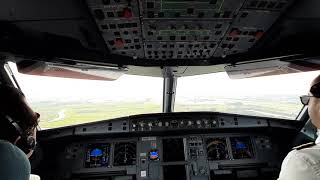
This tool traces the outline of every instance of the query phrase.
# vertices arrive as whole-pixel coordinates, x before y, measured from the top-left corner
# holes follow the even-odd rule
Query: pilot
[[[28,104],[22,92],[17,89],[17,88],[1,84],[0,85],[0,179],[13,180],[17,180],[40,179],[39,176],[34,175],[30,175],[31,170],[30,163],[28,159],[32,154],[35,146],[36,140],[36,129],[40,115],[32,110]]]
[[[318,137],[315,142],[313,142],[302,145],[296,147],[287,155],[282,164],[281,171],[278,180],[320,180],[320,75],[312,81],[310,90],[309,95],[302,96],[300,97],[301,101],[304,105],[308,105],[308,112],[312,122],[318,130]]]

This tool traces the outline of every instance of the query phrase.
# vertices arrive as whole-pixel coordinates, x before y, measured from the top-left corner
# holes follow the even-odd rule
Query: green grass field
[[[38,104],[33,104],[34,109],[41,114],[40,127],[44,129],[51,128],[61,127],[65,126],[85,123],[98,121],[131,115],[135,114],[150,113],[155,113],[161,111],[161,107],[157,104],[145,103],[121,103],[115,104],[101,103],[97,104],[89,103],[79,103],[71,104],[63,103],[65,104],[45,103],[40,103]],[[63,111],[65,116],[64,118],[59,120],[54,120],[59,117],[58,112]]]
[[[40,128],[47,129],[79,124],[104,120],[136,114],[157,113],[161,112],[162,108],[162,105],[149,102],[150,103],[136,102],[102,103],[91,103],[87,102],[67,103],[41,102],[43,103],[32,103],[33,109],[41,114]],[[253,101],[245,100],[247,101],[235,102],[227,102],[223,104],[213,104],[199,103],[181,104],[177,103],[175,107],[175,112],[198,111],[209,111],[230,113],[239,114],[259,116],[264,116],[289,119],[295,119],[302,106],[298,103],[281,103],[258,101]],[[59,112],[63,112],[63,117],[59,116]]]

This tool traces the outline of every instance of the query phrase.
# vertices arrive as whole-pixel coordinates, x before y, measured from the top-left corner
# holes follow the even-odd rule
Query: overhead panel
[[[146,58],[158,60],[173,59],[207,59],[213,56],[218,44],[224,36],[230,25],[232,18],[238,11],[244,0],[237,1],[229,0],[201,0],[195,1],[173,0],[164,0],[160,1],[148,0],[144,0],[142,4],[143,21],[144,23],[143,33],[146,44],[145,52]]]
[[[281,11],[289,5],[289,1],[285,0],[260,0],[262,1],[254,0],[246,0],[243,6],[237,15],[233,20],[231,25],[228,31],[225,36],[220,43],[214,55],[216,57],[223,57],[232,54],[242,53],[246,52],[261,38],[262,38],[275,21],[279,18]]]
[[[280,16],[282,11],[288,6],[291,1],[287,0],[264,0],[262,1],[252,0],[166,0],[87,0],[89,8],[100,30],[106,44],[109,49],[111,54],[118,54],[131,57],[135,59],[139,58],[150,59],[150,61],[156,61],[178,59],[211,59],[217,57],[224,57],[233,54],[243,53],[249,51],[251,47],[261,39]]]
[[[251,10],[242,9],[235,18],[232,24],[228,30],[225,36],[220,43],[215,52],[214,57],[219,57],[234,54],[247,52],[266,32],[276,20],[280,16],[280,12],[273,11]]]
[[[116,0],[87,0],[88,5],[95,20],[103,37],[105,42],[111,53],[134,57],[135,58],[144,58],[143,44],[141,30],[141,25],[139,8],[138,1]]]

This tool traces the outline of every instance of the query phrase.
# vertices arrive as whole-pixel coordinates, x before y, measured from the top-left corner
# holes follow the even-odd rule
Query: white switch
[[[145,171],[141,171],[141,177],[146,177],[147,176],[147,172]]]

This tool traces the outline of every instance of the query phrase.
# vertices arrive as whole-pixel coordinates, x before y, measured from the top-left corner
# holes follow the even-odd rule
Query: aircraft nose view
[[[320,70],[319,42],[320,38],[320,0],[94,0],[0,0],[0,115],[0,179],[11,180],[316,180],[320,179]]]

